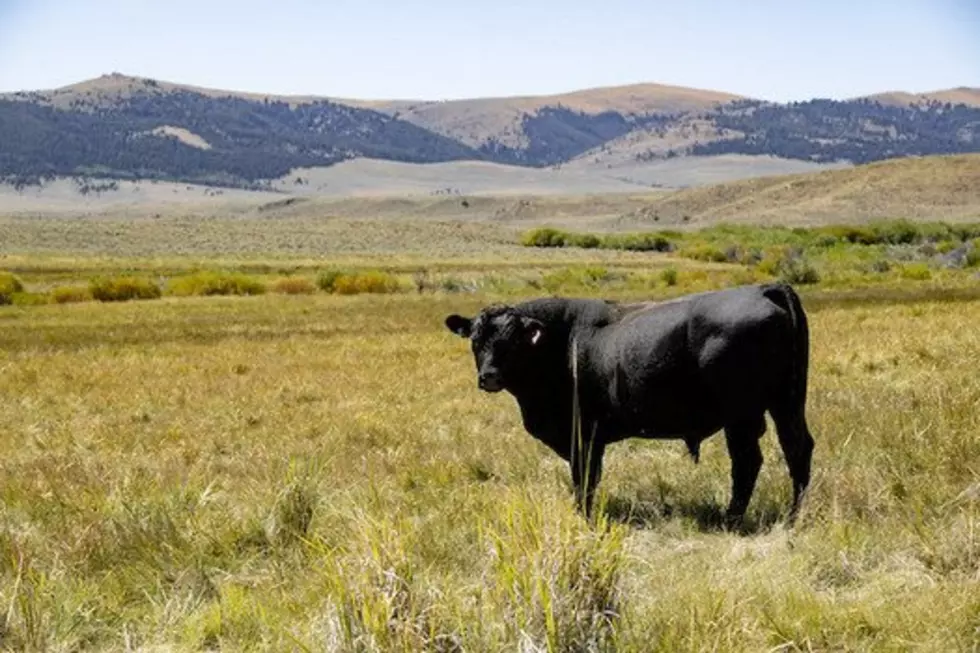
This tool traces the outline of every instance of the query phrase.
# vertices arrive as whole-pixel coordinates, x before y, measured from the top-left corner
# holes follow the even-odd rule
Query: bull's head
[[[461,337],[470,339],[478,374],[478,386],[486,392],[498,392],[513,385],[536,347],[540,346],[545,331],[544,324],[536,319],[521,315],[513,308],[508,306],[490,306],[473,319],[454,314],[447,317],[445,323],[449,330]]]

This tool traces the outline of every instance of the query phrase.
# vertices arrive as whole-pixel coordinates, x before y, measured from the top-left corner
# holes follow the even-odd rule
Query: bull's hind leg
[[[749,504],[763,460],[759,441],[766,429],[764,414],[760,414],[757,418],[743,420],[725,427],[726,443],[731,460],[732,492],[730,503],[726,512],[726,521],[730,527],[740,523]]]
[[[778,439],[786,461],[793,484],[793,499],[789,515],[789,522],[794,521],[799,509],[801,501],[810,481],[812,452],[814,447],[814,441],[807,424],[803,407],[791,409],[779,409],[770,411],[777,430]]]

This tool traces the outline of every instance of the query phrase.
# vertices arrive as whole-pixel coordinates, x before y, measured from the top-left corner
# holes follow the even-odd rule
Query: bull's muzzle
[[[478,379],[478,384],[480,389],[489,392],[500,392],[503,388],[503,383],[499,375],[494,372],[484,372],[479,374]]]

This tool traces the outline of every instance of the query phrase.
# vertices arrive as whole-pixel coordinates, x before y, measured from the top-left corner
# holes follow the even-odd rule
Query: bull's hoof
[[[744,512],[736,512],[726,511],[723,521],[723,526],[726,531],[733,532],[740,532],[744,529],[745,523],[744,516]]]
[[[700,445],[700,440],[692,438],[693,439],[686,439],[685,441],[688,451],[694,462],[696,465],[699,461]]]

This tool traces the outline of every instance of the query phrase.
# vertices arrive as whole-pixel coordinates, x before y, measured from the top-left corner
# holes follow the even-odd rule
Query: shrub
[[[465,280],[450,276],[444,278],[440,281],[439,286],[444,292],[454,293],[465,292],[473,292],[477,289],[477,284],[471,281],[469,282]]]
[[[19,278],[12,274],[7,272],[0,272],[0,305],[8,305],[14,303],[14,295],[24,291],[24,287]]]
[[[880,242],[879,237],[875,232],[870,229],[861,227],[845,225],[831,225],[833,226],[824,227],[817,230],[818,235],[823,237],[822,242],[829,244],[829,239],[833,238],[839,241],[855,244],[868,245],[876,244]]]
[[[316,282],[317,286],[324,292],[335,292],[335,285],[338,279],[350,273],[340,269],[328,269],[320,272],[318,275]]]
[[[577,247],[590,249],[599,247],[602,241],[596,236],[592,234],[574,234],[572,235],[567,235],[566,238],[568,244]]]
[[[646,234],[633,234],[607,237],[603,245],[606,249],[612,249],[632,251],[645,251],[668,252],[674,249],[672,242],[665,235],[653,233]]]
[[[818,283],[820,279],[819,274],[816,269],[809,261],[802,257],[785,259],[779,269],[779,278],[786,283],[795,284],[811,284]]]
[[[817,270],[799,251],[788,248],[778,248],[767,253],[758,264],[757,269],[761,273],[776,277],[783,281],[793,284],[811,284],[819,282],[820,278]]]
[[[966,267],[980,267],[980,238],[976,238],[972,242],[970,247],[966,255]]]
[[[201,272],[172,280],[168,285],[168,293],[178,296],[248,295],[256,295],[263,294],[267,289],[262,282],[247,275],[236,273],[208,272]]]
[[[134,277],[97,278],[90,282],[90,291],[93,298],[103,302],[155,299],[161,297],[162,293],[161,289],[151,281]]]
[[[421,294],[432,286],[428,270],[424,269],[420,269],[415,272],[412,277],[413,283],[418,293]],[[317,284],[323,289],[328,290],[321,285],[321,281],[332,289],[334,279],[325,278],[323,272],[317,280]]]
[[[59,304],[75,303],[89,301],[93,299],[90,288],[82,286],[60,286],[50,290],[50,297],[53,302]]]
[[[335,279],[332,284],[333,292],[344,295],[367,293],[377,293],[382,294],[399,292],[399,286],[398,279],[389,273],[378,271],[367,271],[358,273],[342,274]]]
[[[678,281],[678,271],[673,267],[668,267],[661,271],[660,276],[661,280],[668,286],[675,286]]]
[[[906,220],[893,220],[895,221],[877,222],[872,224],[871,228],[878,240],[878,242],[892,244],[913,244],[921,240],[921,233],[919,228],[916,224]]]
[[[880,274],[889,272],[891,269],[891,263],[886,259],[879,259],[872,262],[869,267],[871,271]]]
[[[931,269],[924,263],[912,263],[902,267],[901,272],[901,277],[904,279],[922,281],[929,280],[931,277]]]
[[[544,247],[564,247],[568,238],[566,233],[556,229],[548,227],[535,229],[526,233],[522,239],[523,246]]]
[[[957,242],[953,240],[948,239],[940,241],[936,245],[936,251],[941,254],[946,254],[954,250],[959,246]]]
[[[695,260],[709,262],[725,262],[729,259],[724,251],[713,245],[705,244],[698,244],[682,249],[679,253],[681,256]]]
[[[296,295],[307,294],[313,294],[317,287],[314,282],[304,277],[286,277],[276,280],[272,285],[272,290],[277,293],[282,294]]]

